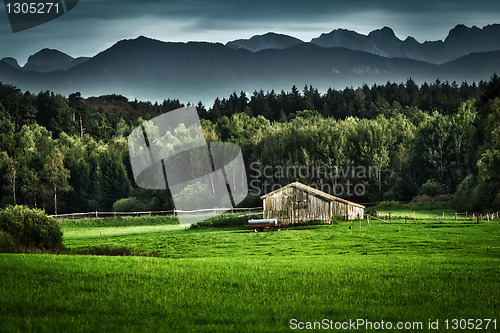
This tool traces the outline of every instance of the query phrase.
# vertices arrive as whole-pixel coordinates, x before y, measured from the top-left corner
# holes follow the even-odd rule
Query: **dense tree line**
[[[450,83],[437,80],[431,84],[424,83],[420,86],[410,79],[405,83],[396,83],[388,82],[384,85],[374,85],[370,87],[366,84],[358,88],[347,88],[343,90],[330,89],[324,94],[320,94],[316,88],[306,85],[301,93],[297,87],[293,86],[290,92],[260,91],[254,91],[250,97],[244,92],[231,94],[228,98],[216,99],[212,107],[202,115],[215,122],[222,116],[230,116],[236,113],[244,112],[251,116],[261,115],[272,121],[285,120],[299,110],[316,110],[324,117],[332,117],[338,119],[344,119],[350,116],[373,119],[381,114],[391,116],[409,109],[414,108],[430,112],[437,111],[443,114],[453,114],[463,102],[479,98],[486,87],[488,82],[481,81],[478,85],[464,82],[459,86],[456,82]]]
[[[500,208],[500,178],[497,172],[500,154],[500,80],[495,74],[490,81],[472,85],[436,82],[417,86],[411,79],[403,84],[390,83],[340,91],[330,89],[324,94],[309,86],[300,91],[294,86],[290,92],[255,92],[249,97],[242,93],[219,99],[208,109],[200,102],[197,106],[206,139],[210,141],[227,141],[236,143],[242,148],[253,199],[244,204],[259,204],[258,195],[270,191],[272,187],[298,180],[331,193],[360,202],[377,202],[383,200],[410,200],[418,194],[454,194],[454,202],[459,209],[480,210]],[[0,198],[2,206],[15,203],[44,208],[50,212],[72,212],[119,209],[171,209],[173,205],[168,191],[152,191],[136,188],[131,174],[126,136],[145,120],[183,106],[178,100],[166,100],[161,103],[133,101],[117,94],[84,99],[78,92],[66,97],[49,92],[25,93],[10,85],[0,84]]]

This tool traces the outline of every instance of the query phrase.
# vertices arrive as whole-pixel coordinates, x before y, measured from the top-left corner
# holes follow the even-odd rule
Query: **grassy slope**
[[[113,331],[118,326],[133,331],[155,330],[250,331],[288,331],[290,319],[295,318],[302,321],[319,321],[325,318],[337,321],[364,318],[374,321],[421,321],[427,323],[427,319],[466,318],[495,318],[499,312],[500,239],[498,222],[484,222],[477,224],[465,221],[443,223],[418,220],[406,224],[401,220],[390,225],[372,221],[372,229],[365,224],[342,222],[333,226],[320,226],[255,234],[238,228],[185,230],[174,226],[135,226],[109,227],[96,225],[84,227],[65,226],[65,245],[73,251],[90,247],[127,247],[136,252],[157,252],[165,258],[32,255],[0,255],[0,321],[7,330]]]

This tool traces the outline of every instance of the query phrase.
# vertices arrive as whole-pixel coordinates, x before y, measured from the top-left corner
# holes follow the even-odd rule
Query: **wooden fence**
[[[256,207],[254,208],[216,208],[192,210],[177,210],[155,211],[122,212],[102,212],[94,211],[96,212],[76,213],[52,215],[48,216],[58,219],[73,219],[96,218],[128,216],[161,216],[183,214],[190,214],[194,215],[213,214],[217,215],[224,213],[229,213],[233,214],[238,212],[252,214],[263,212],[261,207]]]
[[[229,213],[233,214],[239,212],[245,215],[252,215],[258,213],[262,213],[262,207],[256,207],[252,208],[216,208],[193,210],[189,211],[185,210],[148,211],[126,212],[96,212],[76,213],[52,215],[49,216],[58,219],[76,219],[93,218],[137,216],[162,216],[182,214],[190,214],[195,215],[212,214],[216,215],[224,213]],[[487,214],[465,213],[444,213],[437,215],[434,213],[424,217],[421,214],[417,217],[415,213],[411,214],[399,215],[389,212],[377,211],[377,216],[387,221],[392,221],[392,219],[419,220],[429,219],[440,220],[453,220],[457,221],[460,217],[461,220],[481,221],[485,220],[489,221],[499,217],[499,212]]]
[[[489,221],[499,217],[499,212],[487,214],[481,214],[465,212],[465,213],[443,213],[438,215],[430,213],[426,216],[422,216],[421,213],[417,218],[415,212],[408,214],[400,215],[394,214],[390,212],[377,211],[378,218],[383,216],[386,220],[399,219],[411,220],[410,219],[417,220],[415,219],[424,220],[426,219],[431,220],[431,219],[438,220],[452,220],[456,221],[460,218],[462,220],[481,221],[485,220]]]

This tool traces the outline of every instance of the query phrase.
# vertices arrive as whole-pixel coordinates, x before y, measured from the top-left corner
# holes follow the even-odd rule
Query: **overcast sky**
[[[5,7],[0,4],[0,58],[10,56],[16,58],[22,66],[29,56],[43,48],[55,48],[73,56],[92,56],[109,47],[119,40],[137,37],[141,35],[165,41],[208,41],[225,43],[233,39],[246,38],[271,31],[291,35],[306,41],[337,28],[344,28],[365,34],[389,25],[402,40],[411,35],[420,41],[444,39],[450,29],[459,23],[469,26],[475,25],[479,27],[494,23],[500,23],[500,0],[477,1],[463,0],[449,0],[443,1],[429,0],[405,1],[400,0],[370,1],[343,0],[339,1],[304,0],[254,0],[250,1],[198,0],[80,0],[79,4],[71,11],[55,20],[31,29],[12,34]]]

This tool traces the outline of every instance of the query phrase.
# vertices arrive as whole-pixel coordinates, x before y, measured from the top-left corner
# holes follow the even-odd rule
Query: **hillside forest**
[[[301,90],[294,86],[289,92],[262,91],[234,93],[221,99],[217,98],[212,106],[196,105],[206,140],[232,142],[241,146],[247,170],[250,193],[241,206],[260,206],[259,196],[270,190],[265,184],[285,185],[295,180],[321,188],[320,183],[363,185],[363,193],[340,193],[342,197],[360,203],[375,203],[388,200],[409,201],[421,198],[449,201],[458,210],[481,211],[500,210],[500,78],[494,74],[490,80],[477,83],[434,82],[417,85],[411,78],[404,83],[394,83],[320,92],[312,86],[306,86]],[[36,93],[24,92],[12,85],[0,84],[0,206],[19,204],[45,209],[49,214],[97,211],[111,211],[166,210],[174,208],[169,191],[143,190],[135,185],[130,165],[127,138],[131,131],[145,121],[185,105],[174,99],[167,99],[160,103],[142,102],[117,95],[83,98],[78,91],[66,97],[47,91]],[[283,167],[317,167],[317,173],[291,174],[279,172]],[[209,189],[187,187],[185,196],[195,198]],[[331,170],[346,170],[368,168],[376,171],[368,175],[357,172],[340,172],[332,176]],[[189,128],[178,127],[175,135],[190,136]]]

